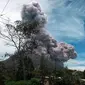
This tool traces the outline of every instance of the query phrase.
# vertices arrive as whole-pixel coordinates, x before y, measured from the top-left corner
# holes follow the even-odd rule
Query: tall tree
[[[25,22],[22,26],[21,21],[16,21],[15,24],[16,25],[6,24],[6,31],[5,33],[2,29],[0,32],[0,37],[6,41],[6,45],[12,46],[15,47],[16,50],[15,55],[16,56],[17,56],[18,61],[19,65],[18,72],[21,67],[22,69],[23,78],[25,81],[26,77],[26,73],[25,72],[26,68],[29,68],[24,65],[27,65],[25,64],[29,62],[26,61],[25,57],[27,57],[25,52],[26,51],[22,49],[25,49],[26,44],[25,41],[26,41],[26,36],[22,33],[25,31],[22,30],[24,26],[24,28],[27,26]],[[10,57],[13,55],[7,54],[4,56],[10,56]],[[32,59],[27,58],[28,60],[28,61]],[[30,63],[32,64],[32,62],[28,63],[31,64]],[[16,63],[15,61],[14,65]],[[30,66],[34,67],[32,65]],[[25,43],[25,45],[23,44]],[[13,61],[14,63],[14,60]]]

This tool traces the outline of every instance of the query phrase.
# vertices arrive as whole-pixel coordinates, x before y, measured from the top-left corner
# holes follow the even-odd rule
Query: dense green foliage
[[[40,79],[32,78],[31,80],[27,81],[8,81],[4,84],[7,85],[40,85],[39,80]]]
[[[48,69],[45,69],[43,65],[42,64],[43,68],[41,69],[36,69],[33,71],[28,70],[28,74],[30,71],[31,73],[32,74],[27,76],[28,79],[25,80],[23,79],[20,80],[20,78],[16,76],[17,79],[13,78],[15,79],[12,78],[14,74],[13,74],[11,70],[10,72],[6,70],[9,70],[4,68],[3,69],[3,64],[1,64],[0,67],[1,68],[0,71],[0,85],[4,85],[4,80],[5,82],[6,80],[5,85],[40,85],[40,79],[39,81],[40,77],[42,81],[42,75],[43,77],[43,83],[45,80],[46,75],[48,78],[48,82],[49,80],[50,85],[85,85],[85,83],[83,79],[85,78],[85,71],[82,71],[70,70],[67,68],[62,69],[60,70],[54,71],[49,73]],[[22,72],[20,75],[21,78],[22,74]],[[20,66],[21,68],[21,65]],[[36,79],[37,78],[39,79]]]

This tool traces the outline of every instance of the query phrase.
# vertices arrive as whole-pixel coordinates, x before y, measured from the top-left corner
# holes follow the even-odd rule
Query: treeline
[[[55,69],[57,70],[49,71],[50,70],[46,69],[46,66],[44,69],[43,63],[39,69],[34,69],[34,68],[29,66],[28,68],[32,68],[32,69],[31,71],[27,69],[25,69],[25,71],[26,79],[24,79],[23,73],[22,69],[19,69],[23,67],[22,66],[20,63],[18,70],[16,71],[11,70],[13,69],[9,69],[5,68],[4,64],[2,63],[0,63],[0,85],[45,85],[45,84],[48,80],[49,84],[50,85],[85,85],[84,78],[85,80],[85,70],[83,71],[71,70],[67,68],[64,68],[60,70]]]

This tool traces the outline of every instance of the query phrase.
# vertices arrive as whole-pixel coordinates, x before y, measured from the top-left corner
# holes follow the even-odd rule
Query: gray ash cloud
[[[32,60],[35,60],[32,62],[36,62],[36,58],[35,56],[38,56],[38,60],[41,60],[40,59],[40,58],[42,55],[51,62],[55,62],[56,60],[56,66],[60,68],[63,67],[63,63],[69,60],[69,59],[73,59],[76,58],[77,54],[74,48],[75,47],[71,45],[63,42],[57,42],[51,35],[46,32],[45,25],[47,21],[46,16],[42,11],[38,3],[34,2],[28,5],[24,5],[21,13],[22,19],[22,23],[29,23],[33,26],[35,23],[38,24],[31,29],[30,27],[31,30],[34,30],[34,32],[29,32],[28,29],[29,31],[29,26],[28,28],[26,28],[27,33],[26,35],[30,34],[30,35],[29,39],[27,36],[27,41],[24,43],[28,43],[27,47],[26,45],[26,50],[29,50],[30,52],[30,45],[32,49],[33,47],[32,53],[34,54],[29,53],[29,54],[34,56],[33,58],[32,56]],[[36,30],[40,30],[37,33],[35,32]],[[39,61],[37,62],[39,65]],[[25,29],[24,27],[23,29]]]

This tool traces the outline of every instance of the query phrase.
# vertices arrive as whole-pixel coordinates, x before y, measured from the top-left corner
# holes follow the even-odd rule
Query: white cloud
[[[68,67],[69,69],[80,70],[82,71],[85,70],[85,53],[79,53],[78,55],[78,59],[77,60],[71,59],[64,63],[64,65]]]
[[[65,41],[70,42],[77,42],[83,40],[85,36],[84,26],[84,22],[81,18],[80,16],[85,16],[81,13],[79,12],[81,11],[76,10],[76,7],[75,9],[73,5],[75,4],[70,5],[72,6],[70,7],[66,7],[65,4],[67,0],[57,0],[53,1],[48,1],[48,3],[52,3],[50,5],[51,9],[49,10],[51,11],[49,15],[48,13],[49,17],[49,26],[48,31],[50,27],[50,31],[57,40]],[[79,10],[81,10],[80,8]],[[83,10],[85,10],[84,8]]]
[[[77,60],[69,59],[71,60],[67,60],[69,61],[65,63],[66,65],[71,66],[80,66],[81,64],[81,66],[85,65],[85,60]]]
[[[85,70],[85,59],[84,61],[76,60],[69,60],[66,64],[65,62],[65,66],[66,66],[70,69],[74,70],[78,70],[82,71]]]
[[[75,70],[84,71],[85,70],[85,66],[77,66],[75,67],[69,67],[69,69]]]
[[[15,51],[14,47],[8,46],[6,46],[4,41],[0,39],[0,58],[2,55],[3,57],[6,52],[9,53],[13,53]]]

